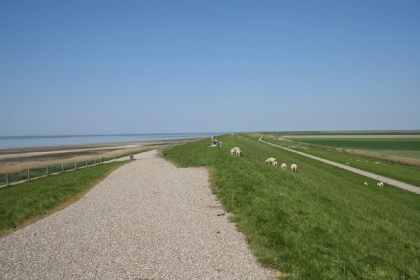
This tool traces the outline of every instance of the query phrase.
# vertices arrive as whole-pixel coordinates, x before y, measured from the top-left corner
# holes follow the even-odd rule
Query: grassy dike
[[[6,235],[14,230],[22,227],[65,207],[78,199],[117,168],[125,164],[130,161],[120,161],[77,170],[72,172],[47,177],[13,186],[6,187],[0,189],[0,237]]]
[[[210,171],[211,184],[216,195],[227,210],[234,214],[233,220],[245,235],[253,251],[260,263],[279,271],[279,277],[291,279],[420,279],[420,196],[389,186],[378,188],[375,181],[259,142],[254,138],[243,135],[226,135],[217,138],[223,142],[223,148],[211,148],[209,139],[175,147],[167,152],[166,157],[180,167],[197,166],[208,166]],[[285,170],[264,164],[267,157],[276,157],[279,163],[285,162],[289,167]],[[244,153],[243,157],[231,155],[229,150],[236,146],[240,147]],[[292,173],[289,166],[295,162],[299,167],[299,173]],[[364,180],[369,183],[369,188],[363,185]]]
[[[264,141],[266,141],[278,145],[294,149],[298,151],[316,156],[339,163],[346,164],[353,167],[397,180],[420,187],[420,168],[391,162],[390,162],[383,159],[373,158],[361,155],[339,152],[330,147],[322,147],[313,145],[304,147],[299,144],[299,142],[287,141],[278,141],[277,138],[272,136],[273,137],[264,137]],[[378,164],[374,162],[381,162]]]

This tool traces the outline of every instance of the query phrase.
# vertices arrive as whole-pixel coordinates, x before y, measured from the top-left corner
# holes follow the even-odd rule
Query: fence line
[[[165,152],[170,149],[171,149],[176,146],[182,145],[192,142],[190,141],[183,141],[185,142],[175,143],[177,144],[166,145],[162,146],[159,150],[159,154],[162,156],[165,156]]]
[[[37,179],[60,174],[73,171],[84,168],[95,166],[102,164],[114,162],[118,160],[134,160],[133,154],[138,153],[144,152],[144,150],[135,152],[121,154],[117,157],[115,154],[110,160],[109,157],[104,160],[104,157],[87,159],[85,161],[85,165],[80,166],[76,165],[82,161],[62,163],[61,164],[61,171],[55,172],[50,172],[49,167],[60,165],[60,164],[46,165],[48,166],[29,169],[24,169],[23,171],[15,173],[6,173],[0,174],[0,184],[0,188],[11,186]],[[186,144],[192,141],[185,141],[175,144],[169,145],[165,145],[159,149],[160,156],[164,156],[166,150],[168,150],[176,146]],[[27,173],[24,179],[18,180],[11,182],[10,175],[14,175],[18,176],[23,173]],[[31,170],[35,172],[34,170],[38,170],[36,171],[35,176],[31,176]],[[44,170],[43,175],[39,175],[39,170]],[[65,164],[73,166],[71,168],[65,168]],[[88,163],[94,160],[94,163],[90,164]],[[4,180],[1,180],[1,176],[4,176]]]
[[[68,172],[74,171],[80,169],[91,167],[103,164],[108,163],[114,162],[118,160],[129,160],[133,159],[132,153],[127,156],[124,155],[119,157],[115,155],[108,160],[104,160],[103,156],[99,159],[97,158],[91,159],[86,159],[85,164],[83,165],[78,165],[81,161],[61,163],[61,170],[57,172],[51,172],[50,167],[55,167],[60,166],[60,164],[54,164],[43,167],[25,169],[21,172],[9,173],[0,174],[0,178],[4,175],[4,180],[2,181],[0,180],[0,188],[11,186],[34,180],[50,176],[61,174]],[[14,174],[17,177],[22,177],[21,174],[25,174],[25,178],[11,182],[11,178]],[[65,165],[72,167],[70,168],[65,168]],[[127,159],[121,159],[127,157]],[[89,162],[93,162],[90,165]]]

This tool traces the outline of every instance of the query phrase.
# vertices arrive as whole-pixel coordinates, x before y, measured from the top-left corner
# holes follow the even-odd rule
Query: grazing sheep
[[[384,185],[384,183],[382,181],[377,184],[379,187],[383,187]]]
[[[275,161],[271,164],[274,166],[277,166],[277,161]]]
[[[275,163],[276,161],[276,159],[274,158],[269,158],[264,162],[269,164],[272,165],[274,161]]]
[[[287,166],[286,163],[282,163],[281,166],[282,169],[286,170]]]
[[[365,184],[363,185],[368,186],[368,183],[366,182],[363,183]]]
[[[231,149],[231,154],[236,155],[237,155],[241,156],[243,153],[240,149],[239,147],[233,147],[235,148]]]
[[[297,172],[298,168],[296,164],[292,164],[291,166],[291,170],[294,172]]]

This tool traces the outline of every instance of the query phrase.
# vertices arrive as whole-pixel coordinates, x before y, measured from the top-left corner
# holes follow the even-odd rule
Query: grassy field
[[[375,181],[259,142],[254,138],[241,135],[227,135],[218,138],[223,142],[223,148],[211,148],[208,140],[200,141],[168,150],[166,157],[179,166],[209,166],[211,181],[214,192],[227,210],[233,213],[233,220],[245,235],[258,260],[263,264],[279,271],[279,277],[289,279],[420,279],[420,196],[389,186],[378,188]],[[299,173],[292,173],[289,167],[286,171],[263,163],[267,157],[275,157],[280,163],[285,162],[289,166],[295,162],[299,167]],[[241,147],[245,155],[241,157],[230,155],[230,149],[236,146]],[[364,180],[370,183],[368,187],[363,185]]]
[[[382,135],[383,138],[378,138],[378,136],[360,135],[355,134],[341,135],[341,138],[328,138],[328,135],[320,135],[325,138],[316,138],[318,135],[311,135],[315,138],[300,138],[296,137],[288,138],[289,141],[304,143],[315,147],[332,149],[340,152],[344,152],[359,155],[363,155],[374,158],[381,159],[405,165],[420,167],[420,138],[402,138],[409,136],[407,135],[395,134]],[[413,131],[411,136],[414,137],[419,136],[419,134]],[[269,134],[270,138],[274,139],[273,135]]]
[[[404,151],[420,151],[420,138],[408,139],[402,138],[388,138],[384,139],[378,138],[292,138],[293,141],[316,145],[326,146],[330,147],[339,148],[361,150],[381,150]]]
[[[346,153],[339,149],[340,150],[333,149],[329,147],[325,147],[318,145],[312,146],[300,145],[297,143],[286,141],[278,141],[276,135],[269,135],[264,137],[265,141],[290,148],[299,151],[316,156],[347,165],[400,181],[420,187],[420,170],[418,167],[395,163],[391,161],[387,161],[386,158],[378,157],[379,158],[372,157],[365,153]],[[414,152],[410,152],[411,155]]]
[[[109,163],[58,175],[47,177],[13,186],[6,187],[0,189],[0,236],[4,236],[12,231],[35,221],[62,208],[78,199],[85,193],[114,170],[129,161],[122,162]]]

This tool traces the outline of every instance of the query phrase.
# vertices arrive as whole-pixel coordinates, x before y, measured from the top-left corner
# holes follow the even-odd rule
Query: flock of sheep
[[[235,147],[231,149],[231,154],[234,155],[242,156],[243,154],[243,153],[239,147]],[[265,161],[266,165],[267,163],[274,166],[278,166],[277,161],[275,158],[269,158]],[[292,164],[291,166],[291,170],[294,172],[297,172],[298,168],[296,164]],[[287,167],[286,163],[283,163],[279,166],[281,166],[281,168],[285,170]]]
[[[234,155],[242,156],[243,154],[243,153],[239,147],[235,147],[231,149],[231,154]],[[272,166],[277,166],[278,164],[276,159],[272,157],[269,158],[265,160],[266,165],[267,164],[274,165]],[[293,172],[297,172],[298,168],[299,167],[295,164],[293,164],[291,165],[291,169]],[[286,163],[283,163],[279,166],[283,169],[286,170],[287,166]],[[383,187],[384,185],[383,181],[379,182],[376,184],[380,187]],[[368,186],[368,183],[366,182],[363,183],[365,184],[363,185]]]
[[[376,184],[380,187],[383,187],[384,185],[385,184],[381,181]],[[363,185],[368,186],[368,183],[366,182],[363,183],[365,184]]]
[[[274,158],[269,158],[264,162],[267,164],[274,165],[272,166],[277,166],[278,164],[277,165],[277,160]],[[291,166],[291,170],[294,172],[297,172],[298,168],[296,164],[292,164]],[[285,170],[287,167],[286,163],[282,163],[280,166],[281,168]]]

